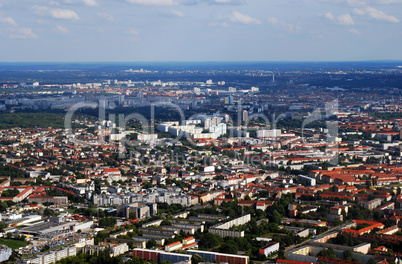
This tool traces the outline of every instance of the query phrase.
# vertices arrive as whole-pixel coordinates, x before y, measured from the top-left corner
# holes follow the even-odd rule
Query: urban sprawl
[[[256,263],[306,264],[402,263],[402,132],[401,67],[376,68],[372,65],[366,70],[363,64],[360,68],[342,67],[262,70],[258,69],[176,70],[129,68],[107,72],[68,72],[71,84],[51,79],[64,74],[57,71],[21,71],[8,81],[3,73],[0,78],[0,262],[49,264],[54,263],[181,263],[185,264],[214,263],[248,264]]]

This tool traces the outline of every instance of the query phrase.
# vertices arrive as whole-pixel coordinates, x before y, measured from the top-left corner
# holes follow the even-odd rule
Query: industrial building
[[[41,235],[41,236],[49,234],[54,233],[57,231],[71,232],[75,232],[79,230],[83,231],[91,228],[93,224],[93,223],[92,219],[91,221],[81,222],[71,221],[73,222],[56,222],[58,221],[52,222],[53,221],[46,222],[42,222],[31,226],[25,227],[19,230],[20,233],[25,234],[37,235]]]

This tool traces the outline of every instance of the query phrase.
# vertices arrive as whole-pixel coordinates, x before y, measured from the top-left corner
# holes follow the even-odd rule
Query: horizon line
[[[213,60],[209,61],[196,61],[198,60],[190,61],[163,61],[165,60],[159,61],[100,61],[0,61],[0,64],[4,64],[15,63],[19,64],[28,63],[60,63],[64,64],[73,63],[114,63],[112,64],[119,63],[342,63],[365,62],[402,62],[402,59],[390,60],[392,59],[380,59],[376,60],[310,60],[312,61],[304,60],[293,60],[295,61],[289,60],[276,60],[272,61],[264,60],[259,61],[255,60],[223,61],[218,60],[214,61]]]

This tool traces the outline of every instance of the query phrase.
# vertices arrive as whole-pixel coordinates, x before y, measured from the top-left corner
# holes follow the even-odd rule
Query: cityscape
[[[0,0],[0,180],[0,264],[402,264],[402,61],[401,0],[117,0]]]
[[[107,72],[95,65],[58,65],[66,70],[47,70],[55,65],[42,65],[40,70],[28,65],[20,65],[18,70],[13,70],[13,65],[3,65],[11,70],[0,72],[1,86],[0,106],[1,178],[2,260],[18,263],[71,263],[88,261],[138,263],[157,262],[170,263],[285,263],[292,264],[315,263],[397,263],[401,261],[402,176],[401,145],[402,140],[401,91],[402,67],[396,62],[371,63],[330,63],[324,64],[278,63],[210,63],[197,70],[180,63],[144,65],[140,68],[109,64]],[[68,77],[68,81],[56,83],[61,74]],[[7,80],[11,74],[15,80]]]

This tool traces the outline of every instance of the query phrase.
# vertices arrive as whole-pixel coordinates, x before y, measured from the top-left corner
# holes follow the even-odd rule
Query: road
[[[294,248],[305,245],[306,244],[312,240],[315,240],[320,238],[331,232],[338,230],[339,230],[340,233],[343,229],[349,227],[347,226],[351,224],[351,222],[347,222],[339,226],[330,228],[330,229],[317,236],[313,239],[310,239],[301,243],[295,245],[291,245],[286,248],[285,247],[285,252],[287,252],[294,249]]]

